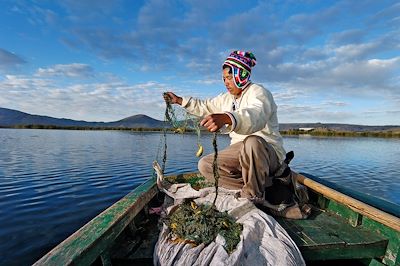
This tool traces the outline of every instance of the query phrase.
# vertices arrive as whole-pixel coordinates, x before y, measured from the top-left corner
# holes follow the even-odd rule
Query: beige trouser
[[[265,188],[272,185],[272,179],[269,173],[274,173],[279,166],[279,160],[273,147],[260,137],[256,136],[248,136],[244,141],[231,145],[225,149],[218,152],[217,160],[220,177],[219,182],[219,186],[230,189],[241,189],[241,196],[246,198],[257,197],[262,197]],[[207,179],[214,182],[213,166],[214,154],[210,154],[200,159],[198,166],[200,173]]]

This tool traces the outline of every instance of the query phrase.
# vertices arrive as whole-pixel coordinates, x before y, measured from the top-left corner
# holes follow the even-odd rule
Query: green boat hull
[[[315,208],[311,217],[305,220],[292,220],[276,218],[287,231],[298,246],[307,263],[314,264],[331,261],[335,265],[338,260],[352,264],[356,262],[366,265],[400,265],[400,218],[392,213],[380,210],[366,203],[351,197],[322,184],[319,179],[306,175],[298,175],[298,180],[309,188],[310,198],[314,204]],[[141,185],[93,219],[37,261],[34,265],[141,265],[152,264],[152,256],[154,245],[157,240],[158,234],[157,217],[149,213],[149,208],[161,204],[163,197],[162,193],[158,191],[155,180],[151,179]],[[191,173],[179,175],[180,178],[194,175]]]

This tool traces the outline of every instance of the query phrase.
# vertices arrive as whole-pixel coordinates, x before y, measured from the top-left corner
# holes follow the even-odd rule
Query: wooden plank
[[[393,266],[400,265],[400,232],[397,232],[390,228],[385,226],[367,217],[363,217],[362,226],[367,229],[378,233],[379,234],[384,236],[390,240],[387,247],[386,252],[382,260],[387,265]]]
[[[321,215],[321,219],[317,219],[316,222],[318,224],[324,229],[327,234],[336,236],[340,239],[345,242],[345,246],[340,248],[336,246],[332,249],[328,250],[323,250],[319,249],[318,256],[314,255],[314,259],[318,258],[321,259],[345,259],[368,258],[374,258],[379,257],[385,254],[387,244],[388,240],[378,234],[372,232],[361,227],[353,227],[341,218],[329,213],[326,215]]]
[[[382,256],[385,252],[387,243],[387,239],[375,233],[369,231],[360,227],[352,227],[345,219],[326,212],[314,213],[314,214],[306,220],[289,220],[281,218],[277,218],[278,222],[285,228],[294,241],[295,241],[306,260],[348,259],[361,258],[372,258]]]
[[[33,265],[89,265],[97,259],[100,255],[114,244],[114,241],[124,229],[153,197],[158,191],[154,179],[151,179],[138,187],[116,203],[97,216],[57,246]]]
[[[364,259],[366,260],[361,260],[362,263],[367,266],[385,266],[384,264],[379,261],[375,259]]]
[[[361,227],[353,227],[349,224],[344,219],[332,214],[328,213],[324,213],[324,215],[319,215],[315,222],[318,225],[328,234],[336,236],[346,243],[346,246],[355,245],[369,245],[374,244],[383,247],[383,255],[387,242],[387,238],[380,235],[372,232]]]
[[[336,191],[330,188],[308,178],[301,174],[297,174],[296,177],[298,181],[302,184],[319,193],[330,199],[332,199],[347,206],[353,210],[372,219],[389,227],[397,231],[400,231],[400,218],[394,216],[380,210],[346,195]]]
[[[344,246],[345,242],[334,235],[328,235],[325,231],[323,227],[319,224],[315,222],[315,216],[313,220],[289,220],[281,218],[277,218],[278,221],[285,229],[290,235],[299,247],[304,248],[315,248],[325,246]]]
[[[350,246],[345,248],[341,247],[333,246],[334,247],[329,247],[322,249],[317,250],[317,251],[309,249],[300,250],[303,256],[306,261],[314,261],[337,260],[343,260],[350,259],[352,260],[368,258],[376,258],[380,256],[381,252],[373,247],[360,248],[356,246]]]
[[[351,197],[371,206],[376,208],[384,212],[392,215],[396,217],[400,217],[400,210],[399,205],[379,197],[373,196],[351,188],[345,184],[341,184],[334,182],[328,180],[330,179],[320,178],[307,173],[299,173],[310,179],[328,187],[336,191]]]
[[[360,225],[362,217],[363,216],[344,205],[337,202],[333,200],[327,200],[326,208],[324,209],[328,210],[345,219],[354,227]]]

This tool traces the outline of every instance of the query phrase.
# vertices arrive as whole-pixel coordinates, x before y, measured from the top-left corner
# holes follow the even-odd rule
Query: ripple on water
[[[0,256],[0,265],[29,265],[54,246],[106,208],[152,176],[151,162],[157,158],[161,164],[162,150],[160,145],[161,133],[143,133],[96,131],[81,131],[5,130],[1,129],[0,142],[3,146],[0,151],[0,238],[8,241],[0,241],[0,253],[7,256]],[[297,172],[305,172],[354,189],[400,203],[400,182],[399,141],[374,139],[295,138],[284,138],[286,151],[294,150],[295,157],[290,166]],[[194,155],[197,148],[197,135],[183,135],[168,134],[168,148],[166,174],[171,174],[196,171],[198,158]],[[204,154],[213,153],[212,134],[202,136],[201,142],[205,150]],[[220,150],[229,144],[229,138],[225,136],[218,136],[218,146]],[[381,149],[386,153],[378,153]]]

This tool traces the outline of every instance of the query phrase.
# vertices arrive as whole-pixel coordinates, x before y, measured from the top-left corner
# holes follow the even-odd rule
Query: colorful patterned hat
[[[253,67],[256,65],[256,59],[254,55],[250,52],[237,51],[233,51],[227,58],[224,62],[223,67],[227,65],[231,67],[233,76],[235,81],[235,85],[239,88],[244,88],[248,83],[250,81],[251,69]]]

